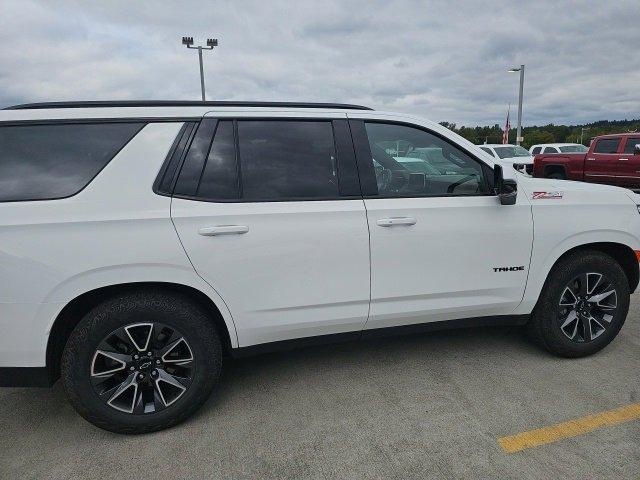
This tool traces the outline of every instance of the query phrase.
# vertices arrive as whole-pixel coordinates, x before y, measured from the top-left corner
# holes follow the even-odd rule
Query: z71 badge
[[[563,192],[556,191],[554,192],[533,192],[532,197],[533,200],[540,199],[562,199],[563,197]]]

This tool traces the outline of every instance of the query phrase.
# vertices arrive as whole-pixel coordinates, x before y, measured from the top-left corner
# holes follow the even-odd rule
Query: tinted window
[[[588,148],[582,145],[570,145],[568,146],[563,146],[559,147],[560,152],[563,153],[580,153],[587,152]]]
[[[370,161],[375,173],[378,195],[388,197],[434,196],[459,195],[475,195],[487,193],[487,189],[481,164],[464,151],[435,135],[419,129],[401,125],[378,123],[365,123],[372,157]],[[415,165],[418,161],[424,163],[422,167]]]
[[[0,201],[56,199],[71,196],[79,192],[89,183],[144,125],[140,123],[104,123],[100,124],[68,124],[46,125],[12,126],[0,127]]]
[[[488,148],[484,147],[481,147],[482,150],[489,154],[493,157],[494,157],[494,155],[492,151]]]
[[[532,155],[536,155],[540,153],[541,151],[541,147],[536,147],[531,151]]]
[[[628,137],[625,147],[625,153],[628,153],[633,154],[634,152],[634,148],[636,144],[640,144],[640,137],[630,137],[629,139]]]
[[[260,121],[238,121],[239,156],[241,165],[243,198],[249,200],[278,200],[316,198],[338,198],[338,190],[336,156],[331,121],[292,121],[262,120]]]
[[[548,153],[558,153],[557,149],[554,147],[545,147],[543,153],[547,154]]]
[[[597,141],[597,143],[594,149],[594,153],[617,153],[618,146],[620,142],[620,139],[602,139]]]
[[[204,172],[197,190],[197,196],[210,199],[237,199],[239,194],[238,189],[238,181],[233,122],[231,121],[220,121],[217,126],[214,138],[206,162]]]
[[[187,154],[174,190],[175,194],[187,195],[192,196],[196,194],[198,186],[209,150],[217,123],[215,119],[206,118],[201,121],[192,141]]]

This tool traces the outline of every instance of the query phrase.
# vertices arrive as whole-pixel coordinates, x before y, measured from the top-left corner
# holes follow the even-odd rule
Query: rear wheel
[[[572,254],[561,260],[551,271],[547,280],[528,326],[530,335],[550,352],[563,357],[578,357],[592,354],[600,350],[613,340],[623,325],[628,312],[630,298],[628,281],[620,265],[611,257],[601,252],[584,250]]]
[[[178,295],[147,292],[138,292],[113,298],[90,311],[71,334],[63,353],[61,374],[66,392],[75,409],[88,421],[107,430],[123,433],[143,433],[167,428],[187,418],[204,402],[217,382],[221,367],[221,344],[216,330],[205,311],[185,297]]]

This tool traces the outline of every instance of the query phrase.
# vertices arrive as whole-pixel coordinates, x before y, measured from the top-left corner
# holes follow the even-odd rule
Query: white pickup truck
[[[179,102],[81,102],[23,105],[0,110],[0,386],[49,386],[60,377],[71,403],[82,416],[102,428],[119,432],[146,432],[169,427],[193,414],[215,387],[225,358],[298,345],[460,326],[523,324],[533,339],[552,354],[568,357],[588,356],[608,345],[621,329],[639,279],[640,217],[637,196],[622,188],[528,177],[511,171],[516,179],[506,179],[496,158],[438,124],[408,115],[379,112],[351,104]]]

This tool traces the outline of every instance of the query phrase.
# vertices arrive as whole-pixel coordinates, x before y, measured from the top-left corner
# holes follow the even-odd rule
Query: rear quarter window
[[[78,124],[22,125],[0,126],[0,202],[57,199],[73,196],[87,186],[91,181],[110,161],[143,127],[145,123],[83,123]]]

